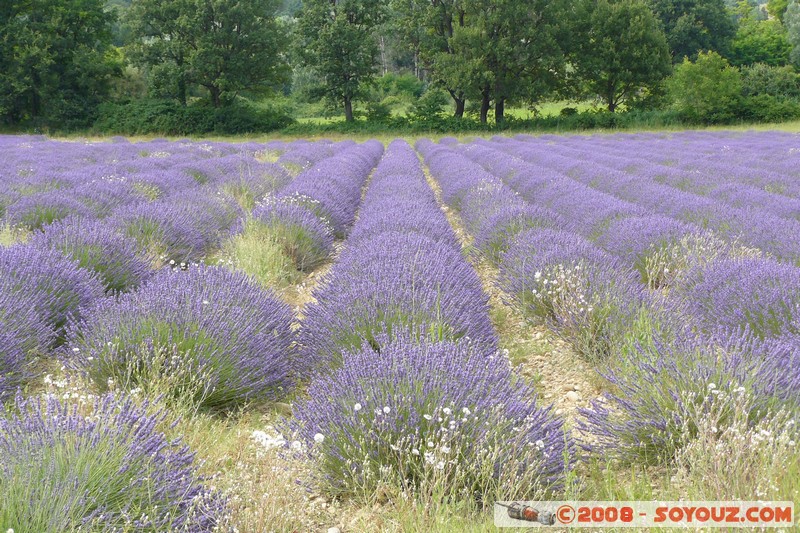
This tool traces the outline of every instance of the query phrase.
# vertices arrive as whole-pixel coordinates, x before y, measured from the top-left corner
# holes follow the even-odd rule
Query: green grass
[[[233,237],[226,242],[221,253],[222,260],[251,276],[263,286],[275,289],[282,289],[299,282],[304,274],[298,270],[280,235],[271,228],[253,221],[248,221],[243,232]]]

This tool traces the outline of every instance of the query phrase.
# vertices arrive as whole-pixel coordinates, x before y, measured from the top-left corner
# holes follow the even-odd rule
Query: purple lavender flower
[[[252,214],[252,219],[265,226],[271,228],[275,235],[281,238],[284,250],[299,270],[309,271],[317,266],[329,256],[333,247],[333,229],[327,225],[310,209],[289,199],[285,199],[281,201],[270,201],[256,207]]]
[[[378,356],[370,346],[343,355],[341,368],[320,375],[310,384],[307,397],[294,406],[294,418],[286,423],[286,429],[307,447],[328,490],[335,494],[373,488],[391,474],[414,487],[434,475],[453,477],[453,494],[466,490],[481,499],[493,497],[480,492],[495,484],[501,492],[519,490],[515,495],[521,498],[559,487],[573,464],[573,444],[563,425],[550,409],[537,406],[534,391],[516,377],[507,361],[493,352],[453,342],[422,344],[400,340],[386,344]],[[524,486],[509,487],[506,483],[515,475],[524,476]],[[470,466],[457,477],[455,464]]]
[[[303,363],[320,368],[328,368],[339,363],[342,351],[357,349],[365,341],[371,342],[377,351],[382,351],[379,339],[382,334],[392,335],[396,331],[410,330],[416,338],[428,340],[464,340],[488,350],[497,349],[497,338],[488,316],[488,299],[474,270],[459,252],[415,233],[385,232],[370,239],[365,239],[345,249],[327,282],[315,295],[317,301],[306,308],[300,339],[304,351]]]
[[[46,227],[44,232],[35,235],[30,244],[36,246],[55,250],[77,262],[80,267],[95,272],[102,281],[107,293],[116,293],[129,291],[141,285],[151,274],[149,264],[137,254],[137,244],[134,240],[124,237],[111,226],[102,221],[73,218],[69,218]]]
[[[93,217],[92,211],[82,203],[61,191],[46,192],[24,197],[20,199],[6,208],[6,217],[9,224],[23,227],[30,230],[38,230],[46,225],[69,216],[78,216]]]
[[[194,454],[178,440],[170,441],[156,429],[166,418],[166,412],[153,410],[147,403],[138,407],[132,400],[109,394],[89,401],[88,407],[61,402],[53,396],[29,400],[18,395],[13,411],[6,417],[0,418],[0,499],[3,503],[0,519],[3,528],[18,531],[76,531],[80,530],[171,531],[212,532],[224,513],[225,498],[205,487],[194,463]]]
[[[753,420],[775,399],[790,394],[797,402],[797,393],[786,386],[798,384],[797,371],[792,371],[790,380],[782,376],[780,361],[787,362],[781,351],[757,341],[745,330],[737,332],[728,329],[723,336],[690,336],[677,339],[669,344],[656,343],[649,346],[640,346],[638,350],[627,355],[603,375],[614,387],[616,392],[608,394],[602,399],[593,401],[590,409],[580,409],[584,418],[579,424],[580,429],[592,437],[593,445],[588,447],[606,456],[652,463],[670,460],[676,451],[697,433],[691,419],[713,403],[719,395],[747,393],[755,396]]]
[[[800,315],[800,268],[767,259],[726,259],[713,262],[705,267],[699,266],[688,273],[676,287],[675,301],[695,317],[706,331],[713,331],[720,327],[735,328],[749,328],[751,334],[760,338],[777,337],[785,335],[797,335],[800,331],[797,320]]]
[[[0,403],[13,394],[14,390],[34,375],[30,364],[37,354],[41,354],[54,342],[55,334],[42,318],[30,301],[23,299],[0,284]]]
[[[648,300],[644,287],[639,284],[633,271],[624,269],[610,256],[575,234],[547,229],[532,229],[521,233],[501,259],[499,284],[514,298],[514,302],[526,316],[543,321],[551,326],[569,341],[579,353],[591,359],[608,357],[619,351],[637,317],[647,308]]]
[[[106,390],[108,380],[148,388],[148,380],[166,379],[171,393],[182,399],[188,399],[208,409],[228,409],[252,400],[275,400],[285,395],[290,385],[289,371],[293,356],[291,323],[293,319],[289,307],[244,275],[219,267],[191,267],[187,271],[163,269],[138,291],[99,301],[81,322],[72,324],[65,356],[67,364],[86,373],[101,390]]]
[[[277,197],[281,198],[290,197],[299,202],[303,202],[315,211],[318,216],[330,223],[337,235],[344,235],[349,227],[353,223],[361,195],[362,188],[370,172],[383,153],[383,145],[376,141],[370,141],[361,145],[354,146],[335,156],[322,160],[313,167],[299,174]]]
[[[85,308],[104,295],[103,285],[92,272],[79,267],[78,263],[65,257],[56,251],[33,245],[18,244],[8,248],[0,248],[0,290],[6,290],[34,309],[45,323],[59,333],[65,324],[70,320],[78,319]]]
[[[241,208],[231,199],[215,194],[205,194],[201,192],[185,192],[179,195],[148,203],[142,203],[124,207],[109,219],[108,223],[118,228],[125,236],[136,240],[146,256],[179,262],[187,262],[200,259],[206,254],[218,247],[242,216]]]

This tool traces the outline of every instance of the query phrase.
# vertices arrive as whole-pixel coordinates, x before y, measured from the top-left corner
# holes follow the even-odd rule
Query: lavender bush
[[[0,528],[4,531],[35,531],[44,533],[70,531],[170,531],[211,532],[224,512],[224,499],[206,487],[197,473],[193,453],[178,441],[169,441],[156,427],[165,420],[165,413],[151,409],[147,403],[138,407],[132,400],[108,394],[82,403],[62,402],[52,396],[28,400],[18,396],[11,412],[0,420],[0,517]]]
[[[766,259],[753,258],[749,259],[726,259],[714,262],[704,267],[695,268],[685,276],[676,291],[676,300],[692,314],[706,331],[713,331],[719,327],[736,328],[748,327],[752,335],[762,338],[800,334],[797,321],[800,311],[800,268]]]
[[[92,217],[93,215],[90,209],[80,202],[61,191],[46,192],[24,197],[20,199],[6,208],[6,218],[9,224],[22,227],[31,230],[40,230],[45,226],[68,216],[81,216]]]
[[[38,354],[44,354],[46,349],[53,343],[55,334],[36,310],[32,302],[23,299],[0,284],[0,404],[13,394],[14,390],[25,383],[33,374],[31,363]]]
[[[309,271],[317,266],[328,257],[332,250],[333,244],[333,229],[320,219],[310,209],[299,204],[287,200],[267,202],[255,208],[252,214],[252,221],[265,228],[279,242],[281,247],[299,271]]]
[[[62,329],[68,321],[78,319],[85,308],[104,295],[103,285],[94,274],[79,267],[78,263],[67,258],[55,251],[28,244],[18,244],[7,248],[0,248],[0,290],[5,290],[35,310],[47,325],[60,334]]]
[[[735,393],[746,392],[756,397],[750,417],[755,420],[768,408],[783,402],[787,395],[797,398],[796,389],[799,379],[795,369],[786,374],[787,366],[794,360],[787,360],[785,352],[755,340],[746,330],[738,332],[728,330],[717,336],[687,336],[668,345],[655,345],[644,348],[616,362],[614,368],[603,373],[616,390],[600,400],[593,401],[590,409],[581,409],[584,419],[579,425],[581,430],[591,436],[593,450],[606,456],[653,463],[671,460],[679,449],[696,435],[696,428],[690,424],[697,418],[697,408],[710,409],[715,401]]]
[[[358,349],[364,341],[370,342],[377,351],[381,350],[380,336],[386,333],[390,338],[395,331],[411,330],[416,339],[433,341],[462,339],[483,347],[496,348],[497,340],[488,316],[488,299],[475,272],[459,252],[414,233],[386,232],[355,244],[342,253],[333,274],[315,295],[316,301],[305,309],[300,339],[305,355],[303,361],[321,368],[339,365],[342,351]]]
[[[65,353],[66,364],[83,372],[102,390],[107,390],[109,382],[130,388],[139,387],[165,393],[205,409],[226,410],[252,400],[273,400],[283,397],[291,384],[289,371],[293,356],[290,308],[259,287],[247,276],[219,267],[191,267],[186,271],[162,270],[136,292],[101,301],[88,312],[84,321],[71,324],[68,347]]]
[[[632,325],[648,301],[643,288],[637,284],[633,272],[622,268],[609,256],[587,241],[572,233],[543,229],[533,229],[521,233],[501,259],[500,284],[514,299],[515,303],[527,317],[549,324],[569,341],[579,353],[590,359],[604,358],[619,352]]]
[[[309,386],[308,397],[294,406],[294,418],[286,424],[314,461],[325,490],[333,494],[369,494],[381,484],[396,482],[405,489],[418,490],[433,483],[443,488],[444,495],[478,500],[488,505],[496,499],[520,499],[544,495],[560,486],[572,465],[573,445],[561,422],[550,409],[537,406],[534,392],[514,375],[508,362],[497,354],[451,342],[427,344],[400,340],[388,343],[377,358],[370,346],[344,355],[340,369],[317,377]]]
[[[106,293],[113,294],[130,291],[141,285],[151,275],[150,266],[138,253],[136,242],[123,236],[105,222],[85,219],[68,218],[58,223],[48,226],[45,231],[34,236],[30,245],[55,250],[77,262],[80,267],[94,272],[103,282]]]
[[[146,256],[164,261],[187,262],[197,260],[220,246],[222,241],[230,232],[235,223],[241,219],[242,213],[240,207],[233,200],[214,194],[196,192],[182,194],[178,197],[147,203],[142,203],[124,207],[109,220],[109,224],[115,226],[126,236],[136,241]]]

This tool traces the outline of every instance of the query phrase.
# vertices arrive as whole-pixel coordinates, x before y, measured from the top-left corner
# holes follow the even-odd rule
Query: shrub
[[[768,259],[754,258],[739,259],[724,259],[693,269],[675,286],[676,296],[689,313],[693,315],[704,330],[713,331],[720,327],[735,328],[749,328],[752,334],[760,338],[776,337],[800,333],[800,268]]]
[[[632,324],[646,307],[648,300],[643,288],[637,283],[632,271],[623,268],[611,257],[576,235],[566,232],[544,229],[533,229],[521,233],[500,260],[500,285],[513,297],[515,302],[525,316],[548,324],[573,345],[578,353],[590,359],[605,358],[620,351],[628,339]]]
[[[448,96],[443,91],[436,89],[430,89],[423,93],[412,107],[411,114],[414,120],[423,121],[440,118],[443,112],[443,108],[448,104]]]
[[[243,105],[233,105],[217,109],[200,106],[184,106],[171,100],[138,100],[128,103],[106,103],[99,107],[99,116],[93,127],[96,132],[132,135],[154,134],[175,135],[196,135],[212,133],[237,135],[235,134],[271,132],[287,126],[295,122],[291,118],[279,111]]]
[[[499,263],[503,255],[509,248],[517,236],[524,231],[535,228],[543,228],[555,226],[554,222],[560,220],[556,214],[548,210],[529,204],[517,206],[509,206],[492,215],[485,220],[482,229],[475,234],[473,245],[494,263]]]
[[[591,449],[610,458],[655,463],[671,461],[679,449],[696,436],[698,413],[706,413],[723,397],[741,392],[757,393],[760,380],[775,381],[775,367],[764,365],[761,347],[745,332],[733,333],[727,331],[722,342],[700,337],[685,337],[669,344],[655,344],[641,348],[619,359],[612,370],[603,373],[616,391],[592,402],[590,409],[580,409],[584,419],[579,422],[579,428],[590,436]],[[771,399],[762,393],[748,416],[752,416]],[[721,420],[728,423],[732,412],[721,413]]]
[[[269,229],[298,270],[309,271],[317,266],[328,257],[332,251],[333,243],[333,229],[309,209],[303,206],[286,199],[282,201],[274,201],[265,203],[255,209],[252,215],[253,221]]]
[[[0,272],[4,273],[0,279],[0,289],[6,290],[35,311],[47,325],[59,334],[57,342],[62,339],[60,334],[67,321],[79,319],[86,307],[104,295],[103,285],[94,274],[82,268],[74,261],[65,257],[56,251],[25,244],[18,244],[8,248],[0,248]]]
[[[386,344],[379,356],[368,346],[343,356],[341,369],[318,376],[310,385],[307,399],[295,405],[293,419],[285,424],[315,460],[324,489],[333,494],[372,494],[381,485],[394,483],[407,490],[430,490],[430,485],[438,485],[443,495],[481,501],[486,506],[496,499],[535,498],[558,488],[572,465],[572,442],[560,421],[549,408],[537,407],[534,392],[514,375],[508,361],[494,353],[450,342],[419,345],[400,340]]]
[[[742,82],[739,70],[731,66],[725,59],[714,51],[700,54],[694,63],[685,58],[683,62],[675,67],[675,72],[667,82],[668,93],[673,105],[687,120],[703,122],[726,122],[734,118],[741,98]]]
[[[30,364],[36,354],[43,353],[45,349],[53,343],[54,333],[31,304],[6,288],[0,283],[0,404],[12,395],[17,387],[23,385],[33,374]]]
[[[275,400],[285,395],[290,384],[289,377],[293,338],[290,326],[293,317],[288,306],[257,286],[247,276],[216,267],[191,267],[186,271],[162,270],[138,291],[102,301],[92,308],[82,322],[71,324],[68,349],[64,351],[66,364],[83,372],[102,390],[107,390],[109,381],[131,388],[138,387],[170,395],[178,400],[212,410],[228,410],[251,400]]]
[[[47,227],[45,231],[34,236],[31,242],[32,245],[55,250],[77,262],[80,267],[95,272],[104,284],[106,293],[114,294],[131,290],[141,285],[150,275],[149,265],[137,253],[137,245],[135,241],[124,237],[113,228],[104,222],[75,218],[71,218]]]
[[[326,284],[315,295],[317,301],[304,309],[305,317],[299,338],[304,351],[303,363],[326,370],[340,364],[342,351],[359,349],[364,341],[370,343],[376,351],[381,351],[381,338],[392,338],[395,333],[409,330],[414,337],[428,341],[453,340],[466,340],[482,347],[497,348],[497,339],[488,316],[488,299],[474,270],[458,250],[443,246],[417,233],[391,232],[387,231],[356,243],[343,251],[339,258],[337,268]]]
[[[753,121],[764,122],[780,122],[795,119],[800,117],[800,102],[793,100],[782,99],[772,95],[764,94],[756,95],[743,99],[741,108],[739,112],[742,118]]]
[[[18,396],[11,414],[0,419],[0,454],[4,458],[0,468],[0,529],[5,530],[48,532],[75,531],[151,531],[182,530],[194,532],[213,531],[224,509],[224,499],[204,487],[193,463],[194,454],[178,441],[169,441],[155,428],[166,419],[163,411],[151,413],[150,405],[137,406],[129,399],[107,395],[79,405],[59,401],[55,396],[27,400]]]
[[[680,243],[689,241],[694,230],[691,226],[671,218],[662,216],[652,216],[648,217],[627,217],[613,221],[596,242],[599,246],[622,259],[626,265],[634,268],[639,274],[643,282],[651,288],[657,288],[667,284],[674,275],[681,258],[674,256],[680,253],[678,249]]]
[[[159,259],[163,261],[186,262],[200,259],[206,254],[220,246],[223,240],[230,232],[235,223],[241,219],[242,212],[240,207],[233,199],[201,191],[187,192],[157,201],[127,206],[118,211],[107,223],[117,228],[125,236],[133,239],[138,243],[142,253],[152,259]]]
[[[82,203],[61,191],[53,191],[51,192],[44,192],[24,197],[7,207],[6,212],[6,220],[10,225],[24,228],[31,231],[40,230],[45,226],[69,216],[76,216],[93,217],[92,211]]]
[[[779,67],[767,65],[763,63],[757,63],[752,65],[741,68],[742,78],[742,94],[747,98],[753,96],[766,95],[775,97],[779,99],[793,99],[800,98],[800,79],[794,69],[790,66]]]
[[[795,494],[800,476],[800,456],[797,452],[798,432],[796,414],[783,410],[765,413],[755,424],[748,415],[754,411],[753,398],[742,390],[713,403],[708,409],[702,406],[689,415],[693,426],[697,428],[696,435],[677,455],[675,481],[693,499],[719,498],[729,500],[745,499],[753,495],[762,500],[780,500],[787,494]]]

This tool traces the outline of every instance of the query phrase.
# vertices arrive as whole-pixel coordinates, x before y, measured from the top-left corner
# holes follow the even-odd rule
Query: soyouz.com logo
[[[795,524],[794,505],[791,501],[766,502],[750,501],[571,501],[496,502],[494,509],[494,518],[496,527],[568,526],[578,528],[630,527],[635,528],[657,527],[688,528],[707,527],[772,528],[790,528]]]

